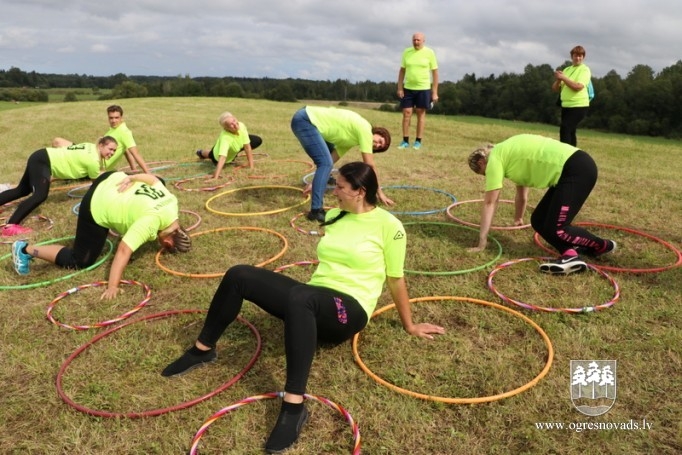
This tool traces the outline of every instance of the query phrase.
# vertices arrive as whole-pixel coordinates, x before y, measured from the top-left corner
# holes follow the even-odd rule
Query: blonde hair
[[[226,111],[219,116],[219,123],[221,127],[224,126],[224,123],[227,119],[232,118],[235,116],[231,113]]]
[[[479,160],[483,159],[487,160],[490,152],[493,148],[495,144],[490,143],[478,148],[471,153],[468,158],[468,164],[471,170],[478,174],[480,171]]]

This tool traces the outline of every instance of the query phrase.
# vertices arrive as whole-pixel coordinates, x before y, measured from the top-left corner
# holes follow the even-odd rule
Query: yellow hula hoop
[[[284,255],[288,248],[288,240],[281,234],[275,231],[266,228],[238,226],[239,227],[223,227],[190,234],[190,237],[195,237],[206,234],[232,230],[243,230],[260,231],[272,234],[278,237],[282,240],[283,244],[282,250],[272,257],[262,262],[255,265],[257,267],[262,267],[275,261]],[[160,249],[156,254],[155,261],[158,267],[162,270],[172,275],[194,278],[211,278],[222,277],[226,272],[210,273],[193,273],[181,272],[170,269],[162,264],[160,259],[164,250]]]
[[[549,338],[542,328],[531,319],[519,312],[498,304],[477,299],[471,298],[448,296],[431,296],[410,299],[410,303],[429,301],[450,300],[469,302],[491,307],[507,312],[523,320],[534,328],[541,336],[548,350],[548,356],[545,366],[537,376],[529,382],[513,390],[490,396],[469,398],[457,398],[434,396],[408,390],[395,385],[383,379],[369,369],[361,359],[358,351],[359,333],[352,338],[352,349],[354,358],[362,370],[376,382],[404,395],[431,401],[453,404],[477,404],[495,401],[516,395],[534,386],[548,373],[553,361],[554,353],[553,346]],[[372,318],[390,309],[395,308],[395,304],[390,304],[374,312]]]
[[[205,204],[205,208],[210,212],[215,214],[227,216],[254,216],[275,214],[283,212],[302,205],[306,203],[310,200],[310,195],[307,195],[305,199],[291,206],[262,212],[225,212],[211,208],[210,203],[214,200],[222,196],[239,191],[245,190],[269,188],[276,189],[287,189],[303,193],[302,189],[291,186],[277,185],[262,185],[260,186],[248,186],[229,190],[218,194],[208,199]]]

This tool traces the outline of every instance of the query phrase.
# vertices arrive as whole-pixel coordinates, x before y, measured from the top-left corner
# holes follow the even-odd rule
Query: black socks
[[[308,417],[308,411],[303,403],[289,403],[282,400],[282,404],[279,416],[266,442],[265,447],[266,452],[272,454],[281,453],[293,445],[299,437],[300,432]]]
[[[161,375],[167,377],[183,374],[205,363],[212,362],[217,358],[216,353],[214,348],[204,352],[195,346],[193,346],[188,350],[179,358],[168,366],[162,371]]]

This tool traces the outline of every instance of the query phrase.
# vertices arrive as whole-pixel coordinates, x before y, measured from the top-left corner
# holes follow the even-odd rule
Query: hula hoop
[[[145,306],[151,300],[151,288],[147,285],[137,281],[129,280],[121,280],[119,284],[134,285],[140,285],[144,294],[144,298],[132,309],[112,319],[99,322],[89,325],[72,325],[61,322],[54,318],[52,314],[54,307],[60,300],[81,290],[87,288],[104,286],[108,284],[108,281],[100,281],[75,287],[59,294],[48,306],[46,314],[47,319],[54,324],[67,329],[76,330],[87,330],[93,328],[100,328],[108,326],[126,319],[136,313]]]
[[[296,221],[302,216],[306,215],[308,212],[301,212],[293,217],[289,222],[290,226],[294,229],[299,232],[307,235],[320,236],[324,236],[324,232],[321,230],[306,230],[296,225]],[[328,210],[332,207],[323,207]]]
[[[199,313],[206,313],[206,310],[172,310],[149,315],[142,318],[128,321],[120,325],[112,327],[96,336],[81,346],[68,357],[61,366],[56,377],[56,384],[57,392],[64,402],[78,411],[94,416],[112,418],[136,418],[156,416],[178,410],[185,409],[215,396],[233,385],[249,371],[260,355],[261,349],[261,338],[257,328],[239,315],[237,320],[248,327],[256,338],[257,345],[255,353],[244,368],[233,377],[213,391],[200,397],[169,407],[128,413],[120,412],[112,412],[92,409],[77,403],[69,397],[63,389],[62,382],[64,374],[67,369],[75,358],[96,342],[109,335],[125,327],[137,322],[154,320],[178,314]]]
[[[173,166],[177,164],[177,161],[171,160],[162,160],[160,161],[156,161],[146,162],[149,171],[151,172],[160,170],[168,168]],[[124,167],[116,170],[120,172],[131,173],[141,173],[141,170],[132,170],[129,165]]]
[[[455,196],[442,190],[427,187],[408,185],[396,185],[390,186],[382,187],[382,190],[389,189],[410,189],[425,190],[444,195],[448,197],[452,202],[456,202],[457,200]],[[447,206],[442,208],[430,210],[420,211],[389,211],[394,215],[412,215],[417,216],[424,215],[428,215],[440,213],[446,211]]]
[[[67,191],[67,196],[71,197],[72,198],[83,198],[88,189],[91,187],[91,184],[86,184],[88,185],[84,185],[73,188]],[[84,191],[83,194],[79,194],[78,192],[83,190],[84,189],[85,189],[85,193]]]
[[[258,227],[253,227],[240,226],[236,227],[223,227],[205,231],[197,232],[190,235],[190,237],[195,237],[211,233],[233,230],[247,230],[264,232],[275,235],[281,239],[284,245],[281,251],[274,256],[262,262],[255,265],[255,267],[262,267],[273,262],[283,256],[288,248],[288,240],[282,234],[270,229]],[[222,277],[226,272],[198,274],[174,271],[164,266],[160,261],[161,256],[164,251],[165,250],[161,249],[156,253],[155,260],[157,266],[162,270],[172,275],[194,278],[211,278]]]
[[[210,208],[211,202],[220,197],[234,192],[246,190],[270,188],[271,189],[285,189],[297,191],[302,193],[302,189],[290,186],[270,185],[264,185],[262,186],[250,186],[238,188],[226,191],[213,196],[206,201],[205,206],[208,211],[215,214],[229,216],[250,216],[267,215],[280,213],[302,205],[306,203],[310,200],[310,195],[307,195],[302,201],[288,207],[261,212],[246,212],[242,213],[230,212],[225,212]]]
[[[534,386],[548,373],[553,361],[554,353],[553,346],[549,338],[542,328],[531,319],[519,312],[499,304],[472,298],[448,296],[434,296],[409,299],[411,303],[431,301],[453,300],[473,303],[491,307],[504,311],[523,320],[534,328],[541,336],[548,350],[548,356],[545,366],[537,376],[529,382],[513,390],[490,396],[470,398],[461,398],[443,397],[415,392],[395,385],[383,379],[369,369],[364,363],[360,357],[358,350],[359,332],[354,336],[352,342],[352,347],[354,358],[362,370],[376,382],[387,387],[392,390],[405,395],[426,400],[451,404],[477,404],[495,401],[516,395]],[[396,304],[390,304],[374,312],[372,318],[390,309],[394,308]]]
[[[45,286],[65,280],[82,273],[93,270],[98,267],[109,258],[113,251],[113,243],[108,239],[105,241],[109,248],[105,255],[99,260],[90,266],[51,280],[47,280],[42,282],[20,285],[0,286],[0,290],[10,290],[27,289]],[[69,236],[36,243],[35,246],[39,246],[51,244],[67,240],[75,239],[75,236]],[[0,257],[0,262],[5,259],[11,257],[11,253]]]
[[[315,265],[319,264],[319,260],[313,260],[311,261],[300,261],[293,263],[280,266],[274,269],[273,271],[277,273],[280,273],[285,270],[291,268],[299,266],[304,266]]]
[[[311,184],[314,177],[315,172],[312,172],[305,175],[304,176],[302,180],[305,185]],[[335,184],[331,185],[327,181],[326,190],[332,190],[335,188]],[[332,177],[337,174],[338,174],[338,169],[334,168],[333,168],[330,174],[330,177]]]
[[[179,212],[181,213],[185,213],[193,216],[196,217],[196,222],[193,224],[189,226],[184,228],[187,232],[191,231],[198,227],[201,223],[202,221],[202,217],[196,212],[190,210],[180,209]]]
[[[265,158],[269,158],[269,154],[264,152],[252,152],[252,156],[254,161],[259,161]],[[232,162],[233,164],[237,165],[239,164],[235,162],[239,159],[247,159],[246,153],[242,151],[240,151],[235,157],[233,161]],[[225,163],[228,164],[230,163]]]
[[[491,235],[488,235],[488,239],[493,241],[497,245],[498,249],[497,255],[491,260],[481,265],[467,269],[450,271],[427,271],[411,270],[405,269],[404,273],[424,275],[444,276],[449,275],[455,275],[468,273],[482,270],[494,264],[502,255],[502,246],[498,240]],[[460,228],[475,231],[476,229],[445,222],[418,222],[407,222],[403,223],[403,226],[416,225],[418,224],[441,225]]]
[[[247,404],[267,399],[280,398],[284,397],[284,392],[270,392],[264,394],[248,397],[221,409],[204,422],[194,436],[191,445],[189,452],[190,455],[197,455],[197,451],[198,445],[202,437],[214,422],[223,416]],[[361,438],[358,425],[348,411],[339,405],[324,397],[307,394],[303,394],[306,400],[314,400],[327,406],[339,412],[346,422],[350,424],[353,435],[353,447],[351,453],[354,455],[361,454]]]
[[[42,221],[47,223],[46,227],[38,232],[45,232],[51,230],[54,226],[54,221],[46,216],[40,215],[33,215],[29,217],[32,219],[37,219],[38,221]],[[0,240],[0,244],[11,244],[17,240],[26,240],[26,236],[21,238],[17,237],[10,240]],[[10,217],[0,217],[0,228],[6,226],[6,222]]]
[[[61,182],[75,182],[73,183],[65,184],[61,186],[57,186],[53,187],[51,185],[50,191],[60,191],[74,189],[78,188],[84,185],[85,180],[67,180],[57,179],[51,181],[51,184]]]
[[[285,174],[275,174],[273,175],[249,175],[246,177],[253,179],[282,178],[288,176]],[[289,160],[283,159],[285,160],[273,160],[270,162],[281,162],[300,163],[305,164],[308,170],[314,168],[314,164],[308,161],[298,160]],[[234,171],[237,171],[248,168],[248,164],[246,165],[237,165]]]
[[[592,222],[578,222],[574,225],[581,226],[592,226],[618,230],[643,237],[651,240],[664,246],[676,255],[676,262],[667,266],[647,268],[628,268],[594,264],[595,268],[602,270],[614,272],[637,273],[656,273],[679,267],[682,263],[682,252],[671,244],[661,239],[649,234],[634,229],[607,224]],[[533,238],[535,243],[543,250],[558,257],[557,252],[544,245],[540,240],[539,234],[535,233]]]
[[[493,277],[501,270],[517,263],[534,260],[550,260],[553,258],[523,258],[509,261],[495,267],[488,276],[487,283],[489,289],[504,302],[513,304],[522,308],[535,311],[554,312],[577,313],[587,313],[602,310],[613,306],[620,297],[620,288],[616,281],[604,271],[599,269],[593,265],[587,264],[588,269],[595,271],[601,276],[607,279],[614,289],[614,293],[610,300],[599,305],[579,308],[559,308],[543,307],[519,301],[509,297],[503,294],[496,289],[493,284]]]
[[[199,192],[203,191],[207,192],[211,192],[224,187],[234,182],[234,177],[230,175],[226,175],[224,183],[217,184],[210,186],[206,186],[195,188],[185,188],[183,185],[188,182],[205,177],[203,176],[186,178],[175,181],[173,184],[175,188],[181,191],[194,192]]]
[[[451,209],[467,203],[479,203],[484,201],[484,199],[473,199],[475,200],[458,201],[447,207],[446,212],[447,216],[451,219],[456,222],[467,226],[476,227],[480,227],[480,224],[475,223],[466,221],[456,217],[451,213]],[[492,230],[516,230],[523,229],[527,228],[531,226],[530,224],[526,224],[518,226],[497,226],[491,225],[490,228]],[[512,200],[506,200],[502,199],[497,202],[505,203],[509,203],[513,204],[516,202]]]
[[[77,202],[72,208],[72,213],[76,215],[77,216],[79,215],[79,211],[81,203],[82,202]]]

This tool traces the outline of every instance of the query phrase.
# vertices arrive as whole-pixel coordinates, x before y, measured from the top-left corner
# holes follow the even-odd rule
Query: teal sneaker
[[[28,275],[30,271],[30,261],[32,260],[32,256],[22,251],[28,244],[25,240],[17,240],[12,245],[12,255],[15,271],[20,275]]]
[[[415,150],[419,150],[421,147],[421,142],[419,141],[415,141],[414,146],[413,144],[413,149]]]
[[[402,141],[400,145],[397,147],[400,149],[405,149],[409,148],[409,142],[405,141]]]

